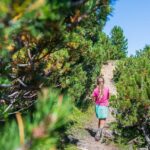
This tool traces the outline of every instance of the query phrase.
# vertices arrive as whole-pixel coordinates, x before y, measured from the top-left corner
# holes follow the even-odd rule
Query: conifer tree
[[[112,106],[116,109],[116,113],[117,123],[115,123],[115,128],[118,141],[122,141],[121,142],[126,144],[131,143],[130,142],[137,147],[142,147],[146,146],[150,147],[150,89],[150,77],[149,79],[150,73],[150,61],[149,57],[150,49],[149,47],[145,47],[143,51],[142,50],[138,51],[136,56],[135,57],[131,57],[121,60],[118,64],[114,73],[114,80],[116,83],[117,91],[118,93],[116,99],[112,101]]]
[[[122,28],[118,26],[114,26],[112,30],[111,31],[111,35],[110,39],[111,37],[111,42],[114,47],[115,48],[117,53],[116,54],[118,58],[118,59],[125,58],[127,54],[128,42],[125,36],[124,35],[123,30]]]

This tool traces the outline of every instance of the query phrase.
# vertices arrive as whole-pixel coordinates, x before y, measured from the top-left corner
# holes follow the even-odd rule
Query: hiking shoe
[[[95,136],[95,140],[98,141],[100,140],[100,131],[97,131],[96,135]]]
[[[101,137],[102,129],[99,129],[96,134],[95,136],[95,140],[98,141],[102,138]]]
[[[102,130],[101,133],[100,143],[104,143],[105,142],[103,132]]]

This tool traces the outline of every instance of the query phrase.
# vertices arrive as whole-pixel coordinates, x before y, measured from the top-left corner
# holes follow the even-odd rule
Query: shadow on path
[[[85,128],[85,130],[87,130],[92,137],[95,137],[96,132],[91,128]]]

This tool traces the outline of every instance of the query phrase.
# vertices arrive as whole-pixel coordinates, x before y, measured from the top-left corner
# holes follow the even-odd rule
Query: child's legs
[[[106,120],[107,119],[99,119],[98,122],[98,128],[103,128],[105,126]]]
[[[96,116],[98,119],[98,128],[103,128],[106,122],[106,120],[108,112],[108,108],[104,106],[95,105],[97,106],[95,108]]]

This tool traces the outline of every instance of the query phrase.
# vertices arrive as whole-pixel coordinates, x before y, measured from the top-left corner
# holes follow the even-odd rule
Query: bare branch
[[[138,137],[138,136],[128,142],[128,144],[132,144],[137,141]]]
[[[17,79],[19,83],[25,87],[27,87],[27,86],[24,82],[23,84],[23,80],[22,82],[19,78]]]
[[[31,62],[32,60],[30,49],[26,50],[28,51],[28,56]]]
[[[16,78],[16,75],[14,74],[8,74],[8,77],[14,79]]]
[[[20,92],[17,91],[13,93],[7,96],[10,98],[14,96]]]
[[[31,104],[26,107],[20,109],[14,112],[8,113],[8,115],[17,114],[15,113],[20,112],[29,108],[35,103],[37,102],[35,101],[34,100]]]
[[[29,91],[25,93],[24,96],[28,95],[31,91]]]
[[[29,64],[17,64],[18,67],[24,67],[29,66]]]
[[[22,96],[25,98],[29,98],[29,99],[34,97],[38,95],[36,94],[34,94],[30,96]]]
[[[5,113],[12,107],[13,103],[11,103],[5,110],[3,113]]]
[[[0,88],[8,88],[12,86],[11,84],[0,84]]]

